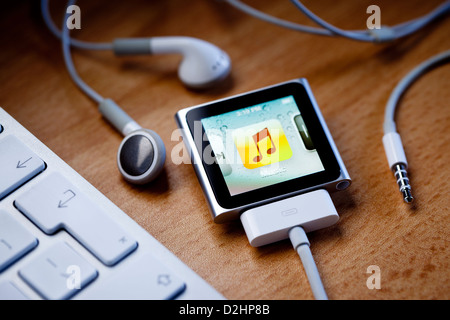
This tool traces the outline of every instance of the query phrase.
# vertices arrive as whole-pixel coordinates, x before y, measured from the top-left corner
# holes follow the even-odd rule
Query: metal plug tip
[[[407,189],[402,192],[403,194],[404,201],[407,203],[411,203],[413,202],[414,198],[412,195],[410,190],[408,189]]]

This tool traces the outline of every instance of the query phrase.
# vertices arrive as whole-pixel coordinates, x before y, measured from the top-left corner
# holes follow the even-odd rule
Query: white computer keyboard
[[[0,300],[11,299],[224,299],[219,293],[75,171],[0,107]]]

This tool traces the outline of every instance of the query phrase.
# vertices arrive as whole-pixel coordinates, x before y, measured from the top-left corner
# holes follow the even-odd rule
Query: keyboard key
[[[74,186],[68,180],[58,173],[53,173],[16,199],[15,206],[47,234],[52,234],[61,229],[65,229],[69,233],[106,265],[110,266],[115,264],[137,248],[137,243],[124,229],[115,222],[94,202]]]
[[[128,299],[135,300],[141,299],[150,300],[165,300],[174,298],[185,290],[186,286],[184,282],[162,263],[155,258],[152,254],[148,253],[137,261],[129,265],[107,280],[107,282],[94,288],[83,298],[90,299],[124,300]]]
[[[97,277],[98,273],[96,269],[64,242],[58,242],[33,260],[19,271],[19,275],[36,291],[44,298],[53,300],[68,299],[81,290]]]
[[[19,140],[14,136],[8,136],[0,140],[0,200],[5,197],[33,177],[45,169],[45,163],[33,152]]]
[[[29,300],[29,298],[20,291],[12,282],[8,281],[4,281],[0,283],[0,301],[7,300]]]
[[[15,219],[11,215],[4,211],[0,210],[0,272],[7,268],[11,264],[37,246],[38,242],[36,238],[30,233]]]

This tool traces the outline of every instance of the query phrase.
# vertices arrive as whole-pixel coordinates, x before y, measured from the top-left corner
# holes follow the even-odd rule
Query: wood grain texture
[[[377,45],[302,34],[277,27],[247,16],[219,1],[193,0],[143,1],[79,1],[83,29],[73,32],[74,37],[90,41],[110,41],[117,37],[143,37],[173,35],[195,36],[214,43],[227,51],[233,62],[232,76],[218,87],[207,91],[191,91],[181,85],[175,72],[181,57],[175,55],[117,58],[108,52],[73,51],[74,61],[82,78],[104,96],[112,98],[143,126],[157,131],[165,142],[169,156],[162,176],[150,186],[136,187],[125,183],[116,169],[115,157],[121,138],[101,117],[92,101],[85,97],[70,80],[64,66],[59,42],[49,33],[40,17],[38,1],[2,1],[0,24],[2,49],[0,53],[0,105],[150,233],[229,299],[313,299],[312,294],[299,259],[289,242],[285,241],[257,249],[250,247],[239,222],[217,225],[212,221],[201,189],[191,165],[175,165],[170,158],[171,151],[180,141],[172,141],[171,136],[176,127],[174,115],[179,109],[299,77],[307,78],[353,181],[350,189],[331,195],[342,219],[334,226],[310,234],[311,248],[330,299],[450,299],[449,246],[449,222],[450,90],[450,64],[431,71],[413,85],[402,101],[397,117],[398,125],[407,153],[411,183],[417,201],[412,207],[404,204],[387,164],[381,143],[384,108],[391,91],[400,79],[415,66],[435,54],[449,49],[450,19],[440,20],[409,38],[389,44]],[[322,18],[345,29],[365,28],[367,5],[380,5],[382,23],[390,25],[418,17],[433,9],[440,1],[341,1],[308,1],[304,3]],[[282,18],[312,25],[287,1],[248,1],[255,7]],[[378,265],[381,271],[381,290],[369,290],[366,285],[369,265]],[[59,22],[64,6],[62,1],[50,1],[53,15]]]

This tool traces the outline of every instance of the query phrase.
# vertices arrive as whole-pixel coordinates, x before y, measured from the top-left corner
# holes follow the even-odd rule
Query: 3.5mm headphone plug
[[[383,143],[389,165],[389,166],[393,172],[398,184],[400,192],[402,193],[404,201],[407,203],[411,203],[414,199],[411,192],[411,188],[407,172],[407,162],[400,136],[397,132],[389,132],[384,135],[383,139]]]
[[[392,169],[397,180],[397,183],[399,187],[399,189],[403,196],[405,202],[407,203],[411,203],[414,199],[411,192],[411,187],[409,183],[409,179],[407,173],[406,166],[403,164],[396,164]]]

